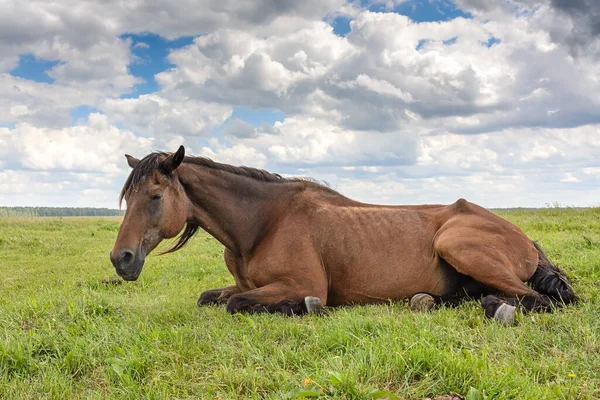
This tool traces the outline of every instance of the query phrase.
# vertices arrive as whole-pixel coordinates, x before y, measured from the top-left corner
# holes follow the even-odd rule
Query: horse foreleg
[[[287,315],[301,315],[309,313],[321,314],[325,312],[321,299],[318,297],[310,295],[309,291],[304,290],[300,290],[292,284],[279,281],[253,290],[234,295],[230,297],[227,303],[227,311],[231,313],[258,313],[262,312],[275,313],[281,313]]]
[[[201,294],[197,302],[198,306],[206,305],[219,304],[225,304],[231,296],[232,296],[241,292],[236,285],[232,285],[224,288],[216,289],[209,290],[202,293]]]
[[[238,285],[240,283],[239,272],[243,267],[241,258],[237,256],[226,247],[224,250],[224,260],[228,269],[233,276],[236,282],[236,285],[229,286],[224,288],[208,290],[202,293],[201,294],[197,302],[197,306],[220,304],[226,304],[230,297],[241,292]]]

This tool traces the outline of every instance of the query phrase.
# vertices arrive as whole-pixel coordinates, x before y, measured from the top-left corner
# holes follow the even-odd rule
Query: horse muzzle
[[[144,252],[139,250],[135,252],[127,249],[121,249],[116,256],[111,251],[110,256],[111,262],[115,268],[117,274],[126,281],[133,281],[137,280],[142,270],[145,260],[145,256]]]

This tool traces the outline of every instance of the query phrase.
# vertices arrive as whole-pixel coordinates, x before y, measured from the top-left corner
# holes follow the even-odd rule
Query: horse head
[[[118,233],[117,239],[110,254],[110,259],[116,270],[117,274],[126,280],[137,280],[142,270],[146,256],[164,239],[173,238],[186,227],[187,217],[187,198],[183,187],[177,178],[177,169],[184,159],[186,149],[182,146],[174,153],[154,153],[140,160],[126,154],[127,161],[132,170],[121,192],[120,201],[125,200],[127,205],[126,212]],[[171,251],[178,249],[184,244],[178,243]]]

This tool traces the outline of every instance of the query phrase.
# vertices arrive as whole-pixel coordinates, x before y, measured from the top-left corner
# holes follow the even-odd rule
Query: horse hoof
[[[481,304],[485,311],[485,315],[490,318],[495,319],[499,321],[503,324],[507,326],[513,325],[515,321],[516,307],[510,304],[496,296],[492,295],[487,295],[482,299]]]
[[[219,302],[219,297],[221,293],[220,291],[210,290],[202,293],[197,301],[197,305],[199,306],[210,305],[218,304]]]
[[[308,296],[304,298],[304,303],[306,307],[308,315],[309,314],[323,314],[327,313],[319,297]]]
[[[434,297],[426,293],[418,293],[411,298],[410,303],[410,308],[414,311],[426,311],[431,309],[435,306],[435,302]]]
[[[497,309],[495,313],[493,318],[499,321],[506,326],[511,326],[514,324],[516,312],[516,307],[510,305],[506,303],[502,303]]]

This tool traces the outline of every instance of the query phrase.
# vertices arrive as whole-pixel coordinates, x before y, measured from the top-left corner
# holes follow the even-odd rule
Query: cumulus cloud
[[[47,86],[37,85],[36,96],[29,96],[28,103],[35,103],[26,119],[22,115],[0,114],[0,121],[37,123],[58,126],[69,121],[68,111],[77,105],[83,104],[98,108],[103,98],[116,98],[129,91],[142,80],[130,74],[128,67],[135,59],[131,51],[132,44],[129,39],[121,38],[121,34],[152,32],[167,38],[201,35],[233,27],[238,30],[262,36],[271,36],[279,32],[294,32],[313,20],[319,20],[328,14],[346,8],[343,0],[312,0],[303,2],[263,0],[249,3],[230,1],[204,0],[200,2],[156,2],[151,5],[145,2],[127,4],[112,0],[105,2],[82,2],[69,0],[57,3],[36,0],[22,4],[11,0],[4,6],[0,18],[0,70],[7,88],[29,85],[6,74],[18,65],[19,55],[32,54],[37,58],[57,62],[47,73],[56,82]],[[248,75],[240,77],[240,85],[254,73],[261,73],[261,66],[269,63],[257,56],[254,60],[255,67],[246,69]],[[269,88],[277,82],[278,76],[256,76]],[[78,93],[80,97],[78,104],[68,102],[70,92]],[[43,96],[43,100],[38,99],[37,93]],[[138,47],[148,44],[136,43]],[[181,107],[186,106],[184,98]]]
[[[223,145],[217,141],[212,141],[212,147],[203,147],[198,155],[213,159],[217,161],[234,165],[246,165],[258,168],[264,168],[268,158],[262,153],[252,147],[247,146],[243,144],[237,144],[230,147]]]
[[[128,41],[119,39],[119,28],[103,17],[106,12],[95,12],[87,7],[93,6],[93,2],[72,2],[50,3],[43,1],[34,1],[23,3],[10,1],[3,6],[3,11],[0,17],[0,51],[4,58],[8,57],[12,62],[5,62],[0,72],[7,72],[16,66],[19,55],[28,53],[40,58],[58,62],[49,72],[50,76],[56,79],[57,83],[87,89],[88,84],[95,90],[103,89],[110,93],[118,94],[134,85],[137,81],[126,69],[131,60]]]
[[[212,104],[185,98],[170,98],[157,94],[140,95],[138,98],[118,99],[111,98],[98,105],[109,117],[113,121],[125,123],[128,127],[145,136],[157,139],[157,145],[174,136],[192,136],[197,137],[209,135],[212,128],[223,123],[232,114],[232,107],[221,104]]]
[[[600,125],[563,129],[513,129],[472,136],[453,134],[443,134],[422,137],[420,158],[418,164],[427,168],[439,166],[441,170],[436,174],[446,174],[469,173],[473,171],[506,173],[506,171],[544,169],[549,171],[558,170],[562,167],[574,169],[595,164],[597,155],[600,151]]]
[[[57,170],[114,173],[121,170],[123,153],[128,152],[138,153],[142,151],[149,152],[152,141],[145,138],[136,137],[132,132],[120,130],[109,124],[106,116],[96,113],[90,115],[86,125],[75,126],[61,129],[39,128],[25,123],[19,124],[13,129],[6,128],[0,129],[0,148],[5,168],[21,168],[40,171]]]
[[[184,36],[194,36],[217,30],[224,27],[235,27],[241,30],[255,32],[259,34],[286,31],[294,31],[308,20],[318,20],[329,13],[337,11],[344,5],[345,0],[309,0],[300,2],[292,0],[261,0],[249,2],[241,2],[233,0],[204,0],[198,1],[186,0],[175,3],[165,0],[160,0],[152,3],[142,2],[130,4],[112,0],[107,2],[85,5],[89,11],[98,13],[116,25],[127,28],[130,32],[153,32],[169,38]],[[157,10],[161,10],[160,17],[157,19]]]
[[[56,85],[19,78],[5,73],[0,73],[0,117],[0,121],[17,123],[22,122],[44,127],[59,127],[67,125],[71,122],[70,111],[77,106],[84,104],[96,104],[104,97],[102,92],[82,90],[70,86]]]
[[[223,129],[222,134],[227,137],[240,138],[247,138],[255,136],[257,133],[257,129],[251,124],[245,121],[238,118],[234,118],[225,125]]]
[[[531,14],[493,21],[458,18],[446,22],[414,23],[407,17],[393,13],[360,12],[351,24],[352,30],[345,38],[338,37],[326,23],[314,22],[300,31],[271,37],[258,37],[251,33],[223,30],[198,38],[193,45],[173,52],[169,58],[177,67],[156,77],[166,90],[204,101],[228,104],[247,104],[257,108],[277,108],[286,113],[325,116],[348,129],[394,131],[418,119],[430,121],[436,119],[457,132],[476,133],[516,126],[568,127],[599,122],[599,84],[595,64],[573,61],[566,47],[558,46],[544,28],[546,10],[539,9]]]
[[[409,133],[400,131],[387,133],[346,130],[326,120],[299,116],[287,118],[282,122],[276,122],[272,129],[254,128],[253,135],[242,138],[238,138],[237,143],[253,148],[265,155],[271,167],[276,168],[295,166],[302,168],[308,166],[388,165],[405,165],[414,163],[417,144],[417,138]]]
[[[58,173],[58,172],[5,169],[0,171],[0,204],[23,206],[87,207],[91,206],[113,208],[118,207],[117,194],[123,181],[127,178],[126,172],[112,173],[90,173],[72,172]]]
[[[152,140],[135,136],[132,132],[121,130],[110,124],[105,115],[91,114],[85,125],[57,129],[51,128],[38,128],[26,123],[19,124],[14,128],[0,128],[0,203],[10,205],[33,206],[37,205],[56,206],[98,206],[114,208],[117,206],[117,194],[128,173],[128,168],[124,157],[124,153],[145,154],[151,151]]]
[[[515,13],[523,15],[534,16],[531,23],[547,33],[549,38],[554,42],[565,46],[573,57],[579,58],[596,57],[600,56],[600,3],[594,0],[514,0],[503,2],[491,2],[479,0],[456,0],[458,5],[483,19],[487,18],[500,19],[509,21],[513,18]]]
[[[172,52],[168,59],[178,67],[159,74],[156,78],[166,91],[176,91],[193,98],[200,98],[206,101],[248,105],[254,108],[277,108],[287,111],[302,109],[301,100],[316,89],[316,80],[325,76],[333,63],[351,49],[345,40],[333,34],[332,29],[328,24],[319,21],[309,23],[299,31],[279,36],[259,37],[246,32],[234,30],[220,30],[211,34],[197,38],[193,45]]]

